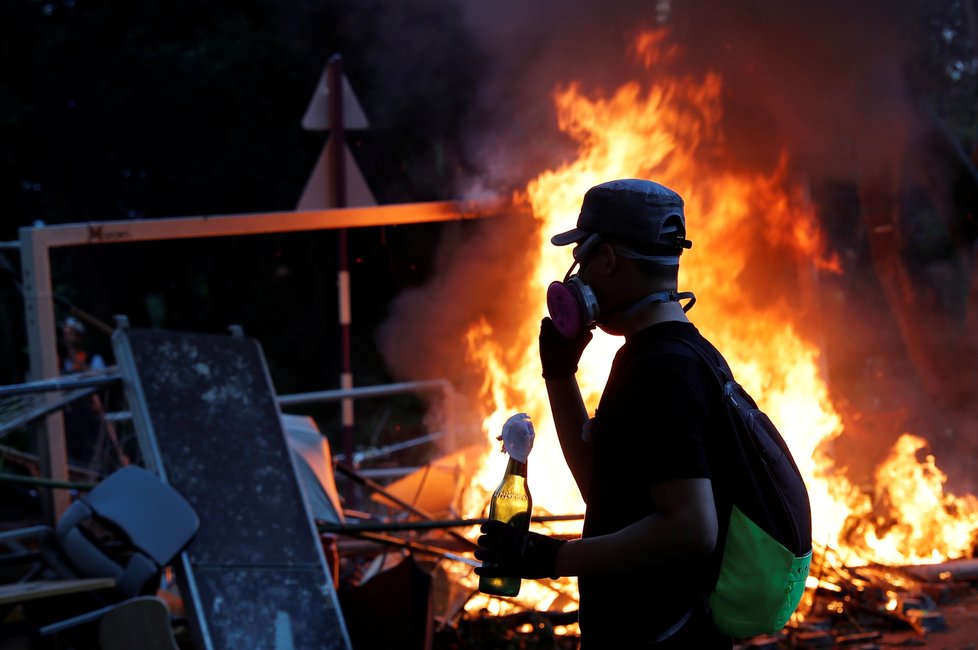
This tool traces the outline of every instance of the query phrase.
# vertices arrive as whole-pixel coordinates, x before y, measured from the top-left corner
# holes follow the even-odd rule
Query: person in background
[[[99,393],[94,393],[88,398],[75,400],[64,408],[66,444],[69,460],[77,464],[84,463],[95,469],[102,463],[101,453],[106,441],[111,445],[120,466],[128,465],[130,461],[119,440],[113,424],[104,419],[105,408]],[[70,316],[63,321],[61,328],[62,358],[62,375],[75,374],[106,369],[106,364],[100,353],[89,354],[85,344],[86,327],[78,318]]]
[[[85,339],[86,329],[83,323],[76,318],[69,316],[62,323],[61,332],[62,344],[64,348],[64,353],[62,361],[62,374],[70,374],[92,370],[102,370],[106,368],[104,360],[98,353],[90,356],[85,347]]]
[[[687,240],[683,200],[677,193],[651,180],[623,179],[597,185],[585,194],[576,228],[551,238],[557,246],[575,244],[573,262],[563,282],[552,284],[547,298],[551,316],[542,320],[539,341],[542,369],[563,454],[587,505],[582,537],[567,541],[513,528],[497,521],[484,524],[476,557],[497,566],[475,569],[481,575],[518,575],[525,578],[579,576],[581,644],[583,649],[640,648],[730,649],[733,641],[718,631],[710,619],[707,599],[719,572],[721,527],[731,506],[724,494],[723,462],[713,455],[718,437],[731,434],[723,419],[719,386],[704,363],[661,349],[665,338],[705,339],[685,315],[695,297],[677,291],[680,254],[692,244]],[[616,355],[594,418],[589,418],[575,374],[594,326],[626,340]]]

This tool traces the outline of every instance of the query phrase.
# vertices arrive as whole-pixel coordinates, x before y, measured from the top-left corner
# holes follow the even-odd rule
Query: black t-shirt
[[[596,413],[592,431],[592,470],[583,535],[589,537],[615,532],[656,511],[647,487],[653,481],[689,478],[711,478],[718,509],[725,506],[710,461],[716,439],[726,431],[722,418],[719,385],[705,364],[676,350],[682,343],[663,343],[667,338],[702,339],[697,329],[690,323],[664,321],[634,334],[617,353]],[[586,647],[639,647],[680,619],[692,607],[701,605],[716,575],[719,559],[718,555],[698,566],[660,566],[644,571],[612,576],[580,577],[580,622]]]

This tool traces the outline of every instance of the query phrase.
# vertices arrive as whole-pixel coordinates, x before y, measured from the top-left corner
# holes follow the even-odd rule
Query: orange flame
[[[917,437],[903,436],[877,474],[876,510],[888,506],[886,520],[874,514],[874,499],[851,484],[829,454],[832,440],[843,433],[842,421],[831,402],[821,373],[819,346],[803,338],[787,317],[778,295],[754,302],[743,278],[758,244],[777,250],[800,277],[814,277],[817,270],[840,272],[838,261],[824,256],[822,234],[802,182],[787,177],[787,156],[769,176],[713,169],[710,162],[723,146],[720,130],[722,82],[716,74],[699,77],[658,78],[648,88],[631,81],[608,95],[588,96],[577,82],[559,88],[554,96],[560,128],[579,143],[577,159],[536,176],[517,199],[528,203],[543,235],[538,265],[530,284],[518,349],[503,351],[493,344],[492,330],[483,321],[472,327],[468,337],[470,359],[486,369],[485,395],[493,407],[483,426],[492,449],[502,424],[510,414],[523,410],[532,416],[538,433],[530,464],[530,484],[538,514],[583,512],[583,503],[565,465],[554,432],[537,353],[536,337],[549,282],[562,277],[571,261],[568,250],[549,245],[549,236],[574,226],[583,194],[592,185],[619,177],[651,178],[672,188],[684,196],[693,249],[683,256],[679,290],[694,290],[700,299],[691,315],[698,328],[723,351],[738,378],[782,431],[811,491],[815,543],[835,549],[853,564],[868,562],[900,563],[942,559],[967,553],[978,516],[978,502],[971,496],[961,499],[942,493],[944,478],[930,457],[921,462],[914,456],[923,444]],[[589,410],[593,412],[621,339],[598,332],[581,361],[578,377]],[[490,452],[463,509],[470,515],[483,515],[488,496],[503,473],[504,455]],[[647,67],[676,53],[655,51],[663,42],[659,32],[642,35],[633,49]]]

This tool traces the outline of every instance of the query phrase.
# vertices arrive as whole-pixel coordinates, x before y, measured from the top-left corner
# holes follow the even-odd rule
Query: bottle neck
[[[527,477],[527,463],[519,461],[510,456],[506,470],[506,474],[511,475],[516,475],[525,478]]]

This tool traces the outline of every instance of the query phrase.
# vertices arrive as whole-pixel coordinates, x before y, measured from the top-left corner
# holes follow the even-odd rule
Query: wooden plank
[[[923,582],[978,581],[978,559],[966,558],[936,564],[916,565],[901,568],[906,573]]]
[[[44,580],[13,584],[0,585],[0,604],[13,604],[26,601],[52,597],[81,592],[111,588],[116,585],[116,580],[112,578],[91,578],[87,579],[53,580]]]

